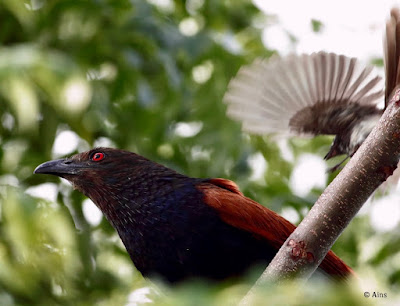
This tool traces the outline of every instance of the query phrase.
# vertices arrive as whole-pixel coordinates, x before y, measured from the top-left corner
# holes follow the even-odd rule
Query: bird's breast
[[[216,211],[204,202],[204,196],[202,192],[196,189],[193,183],[179,185],[177,189],[167,188],[159,192],[157,197],[132,199],[129,203],[120,203],[118,211],[109,212],[111,222],[118,232],[135,266],[146,276],[155,274],[173,282],[192,277],[204,277],[218,279],[240,274],[254,262],[270,260],[275,253],[265,242],[256,238],[251,234],[229,225],[222,221]],[[119,216],[124,216],[117,219],[112,213]]]

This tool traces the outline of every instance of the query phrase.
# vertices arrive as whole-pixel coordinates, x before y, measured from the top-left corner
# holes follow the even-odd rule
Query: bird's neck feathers
[[[179,182],[189,178],[174,171],[166,167],[143,158],[135,161],[119,161],[119,166],[109,168],[105,171],[98,170],[90,173],[90,179],[86,174],[86,179],[83,183],[79,182],[74,184],[75,188],[79,190],[92,199],[95,204],[100,208],[110,222],[116,227],[118,222],[135,222],[134,216],[148,209],[148,206],[153,205],[155,201],[160,194],[170,192]],[[124,215],[128,219],[124,220],[120,220],[120,215]]]
[[[154,265],[163,265],[164,257],[171,257],[169,253],[174,246],[179,249],[186,250],[188,248],[181,248],[173,243],[176,236],[186,235],[185,230],[180,231],[174,227],[185,226],[184,221],[188,214],[198,214],[199,212],[191,207],[192,203],[197,203],[199,196],[194,186],[198,179],[190,178],[160,165],[147,160],[130,167],[120,167],[108,175],[101,178],[101,184],[96,188],[86,188],[85,192],[102,211],[108,221],[116,230],[136,267],[145,275],[156,272],[162,274]],[[204,205],[203,210],[211,209]],[[164,260],[174,262],[171,258]],[[187,226],[193,224],[189,221]]]

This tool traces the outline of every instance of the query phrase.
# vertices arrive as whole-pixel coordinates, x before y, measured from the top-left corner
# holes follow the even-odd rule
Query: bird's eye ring
[[[96,153],[94,153],[91,158],[92,161],[101,161],[105,157],[104,153],[98,152]]]

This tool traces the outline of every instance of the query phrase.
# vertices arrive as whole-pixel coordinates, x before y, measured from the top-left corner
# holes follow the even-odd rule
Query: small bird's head
[[[127,151],[109,148],[96,148],[89,151],[78,154],[68,158],[49,161],[38,166],[34,171],[35,174],[50,174],[64,178],[71,182],[73,186],[96,202],[98,202],[110,191],[120,191],[123,185],[129,185],[129,183],[156,164],[137,154]]]

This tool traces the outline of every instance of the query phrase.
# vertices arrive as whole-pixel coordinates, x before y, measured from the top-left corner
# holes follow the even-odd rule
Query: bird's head
[[[98,202],[111,191],[116,192],[120,191],[124,186],[128,186],[156,164],[137,154],[127,151],[109,148],[96,148],[89,151],[77,154],[68,158],[49,161],[38,166],[34,171],[35,174],[48,174],[58,176],[66,179],[71,182],[73,186],[96,202]]]

